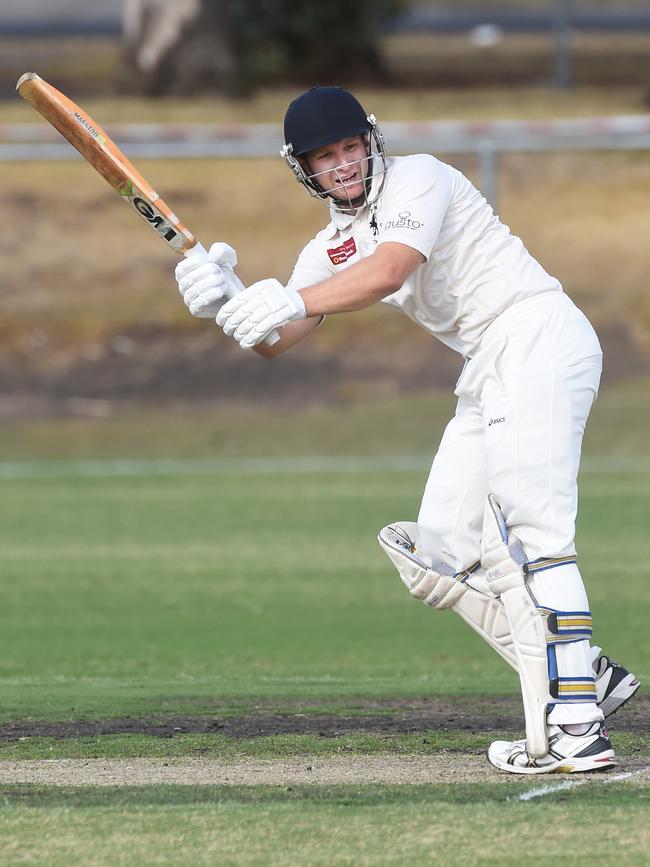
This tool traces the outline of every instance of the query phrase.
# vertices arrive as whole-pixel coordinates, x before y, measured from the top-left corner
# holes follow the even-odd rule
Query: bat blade
[[[197,246],[197,241],[189,231],[97,122],[92,119],[83,109],[35,73],[26,73],[17,81],[16,90],[28,102],[78,151],[160,236],[179,255],[185,254]]]
[[[16,85],[17,92],[56,129],[105,179],[113,188],[150,226],[178,255],[207,257],[206,251],[108,135],[83,109],[34,72],[28,72],[21,76]],[[264,341],[270,346],[279,341],[279,335],[274,330]],[[233,272],[233,293],[244,287]]]

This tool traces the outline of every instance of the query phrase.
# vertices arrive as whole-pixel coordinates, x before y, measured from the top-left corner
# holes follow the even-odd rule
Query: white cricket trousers
[[[458,401],[455,416],[446,427],[426,485],[418,518],[420,540],[425,554],[441,559],[460,572],[479,561],[483,514],[488,493],[495,493],[510,530],[521,540],[529,561],[575,555],[575,522],[577,510],[577,478],[585,424],[599,387],[603,355],[591,323],[563,292],[553,292],[518,303],[501,314],[487,329],[476,352],[466,363],[455,390]],[[575,563],[536,573],[529,584],[538,603],[562,611],[589,611],[588,601],[580,573]],[[581,677],[593,675],[587,640],[557,647],[558,665],[566,676]],[[584,722],[602,717],[595,705],[556,705],[548,720],[555,723]],[[486,593],[487,587],[479,572],[472,584]]]

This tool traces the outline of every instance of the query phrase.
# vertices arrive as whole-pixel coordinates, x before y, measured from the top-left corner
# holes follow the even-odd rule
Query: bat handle
[[[245,288],[241,281],[235,273],[233,269],[227,267],[223,269],[227,285],[229,298],[233,297]],[[208,253],[203,245],[197,241],[195,245],[183,253],[187,258],[194,257],[207,261],[208,257]],[[276,330],[272,330],[264,339],[264,343],[268,346],[273,346],[280,340],[280,336]]]
[[[183,250],[183,253],[186,258],[194,257],[203,259],[207,262],[208,253],[204,246],[200,242],[196,241],[194,245],[187,249]]]

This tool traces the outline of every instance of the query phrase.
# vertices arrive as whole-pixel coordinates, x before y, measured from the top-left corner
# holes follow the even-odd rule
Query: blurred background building
[[[333,0],[325,10],[320,4],[281,0],[222,0],[213,3],[206,0],[89,0],[27,0],[0,8],[0,36],[13,39],[83,37],[87,40],[109,39],[121,43],[120,66],[129,65],[132,85],[135,72],[141,77],[136,86],[155,92],[175,92],[191,86],[215,87],[235,91],[271,82],[328,74],[346,65],[345,78],[373,76],[404,84],[415,83],[481,85],[495,79],[524,82],[532,75],[565,87],[577,80],[618,82],[648,79],[647,48],[640,36],[650,33],[650,8],[645,0],[462,0],[453,4],[412,0],[362,0],[352,5]],[[551,56],[553,68],[540,71],[539,63]],[[327,33],[336,21],[346,24]],[[446,49],[436,56],[442,40]]]

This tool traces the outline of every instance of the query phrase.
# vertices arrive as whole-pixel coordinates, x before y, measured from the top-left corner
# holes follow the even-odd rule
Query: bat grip
[[[232,268],[228,266],[222,266],[222,268],[226,282],[227,292],[229,298],[233,297],[245,288],[243,284]],[[208,253],[201,243],[197,242],[194,247],[184,253],[186,257],[196,257],[208,262]],[[263,342],[268,346],[273,346],[280,340],[280,336],[276,330],[272,330],[265,338]]]

